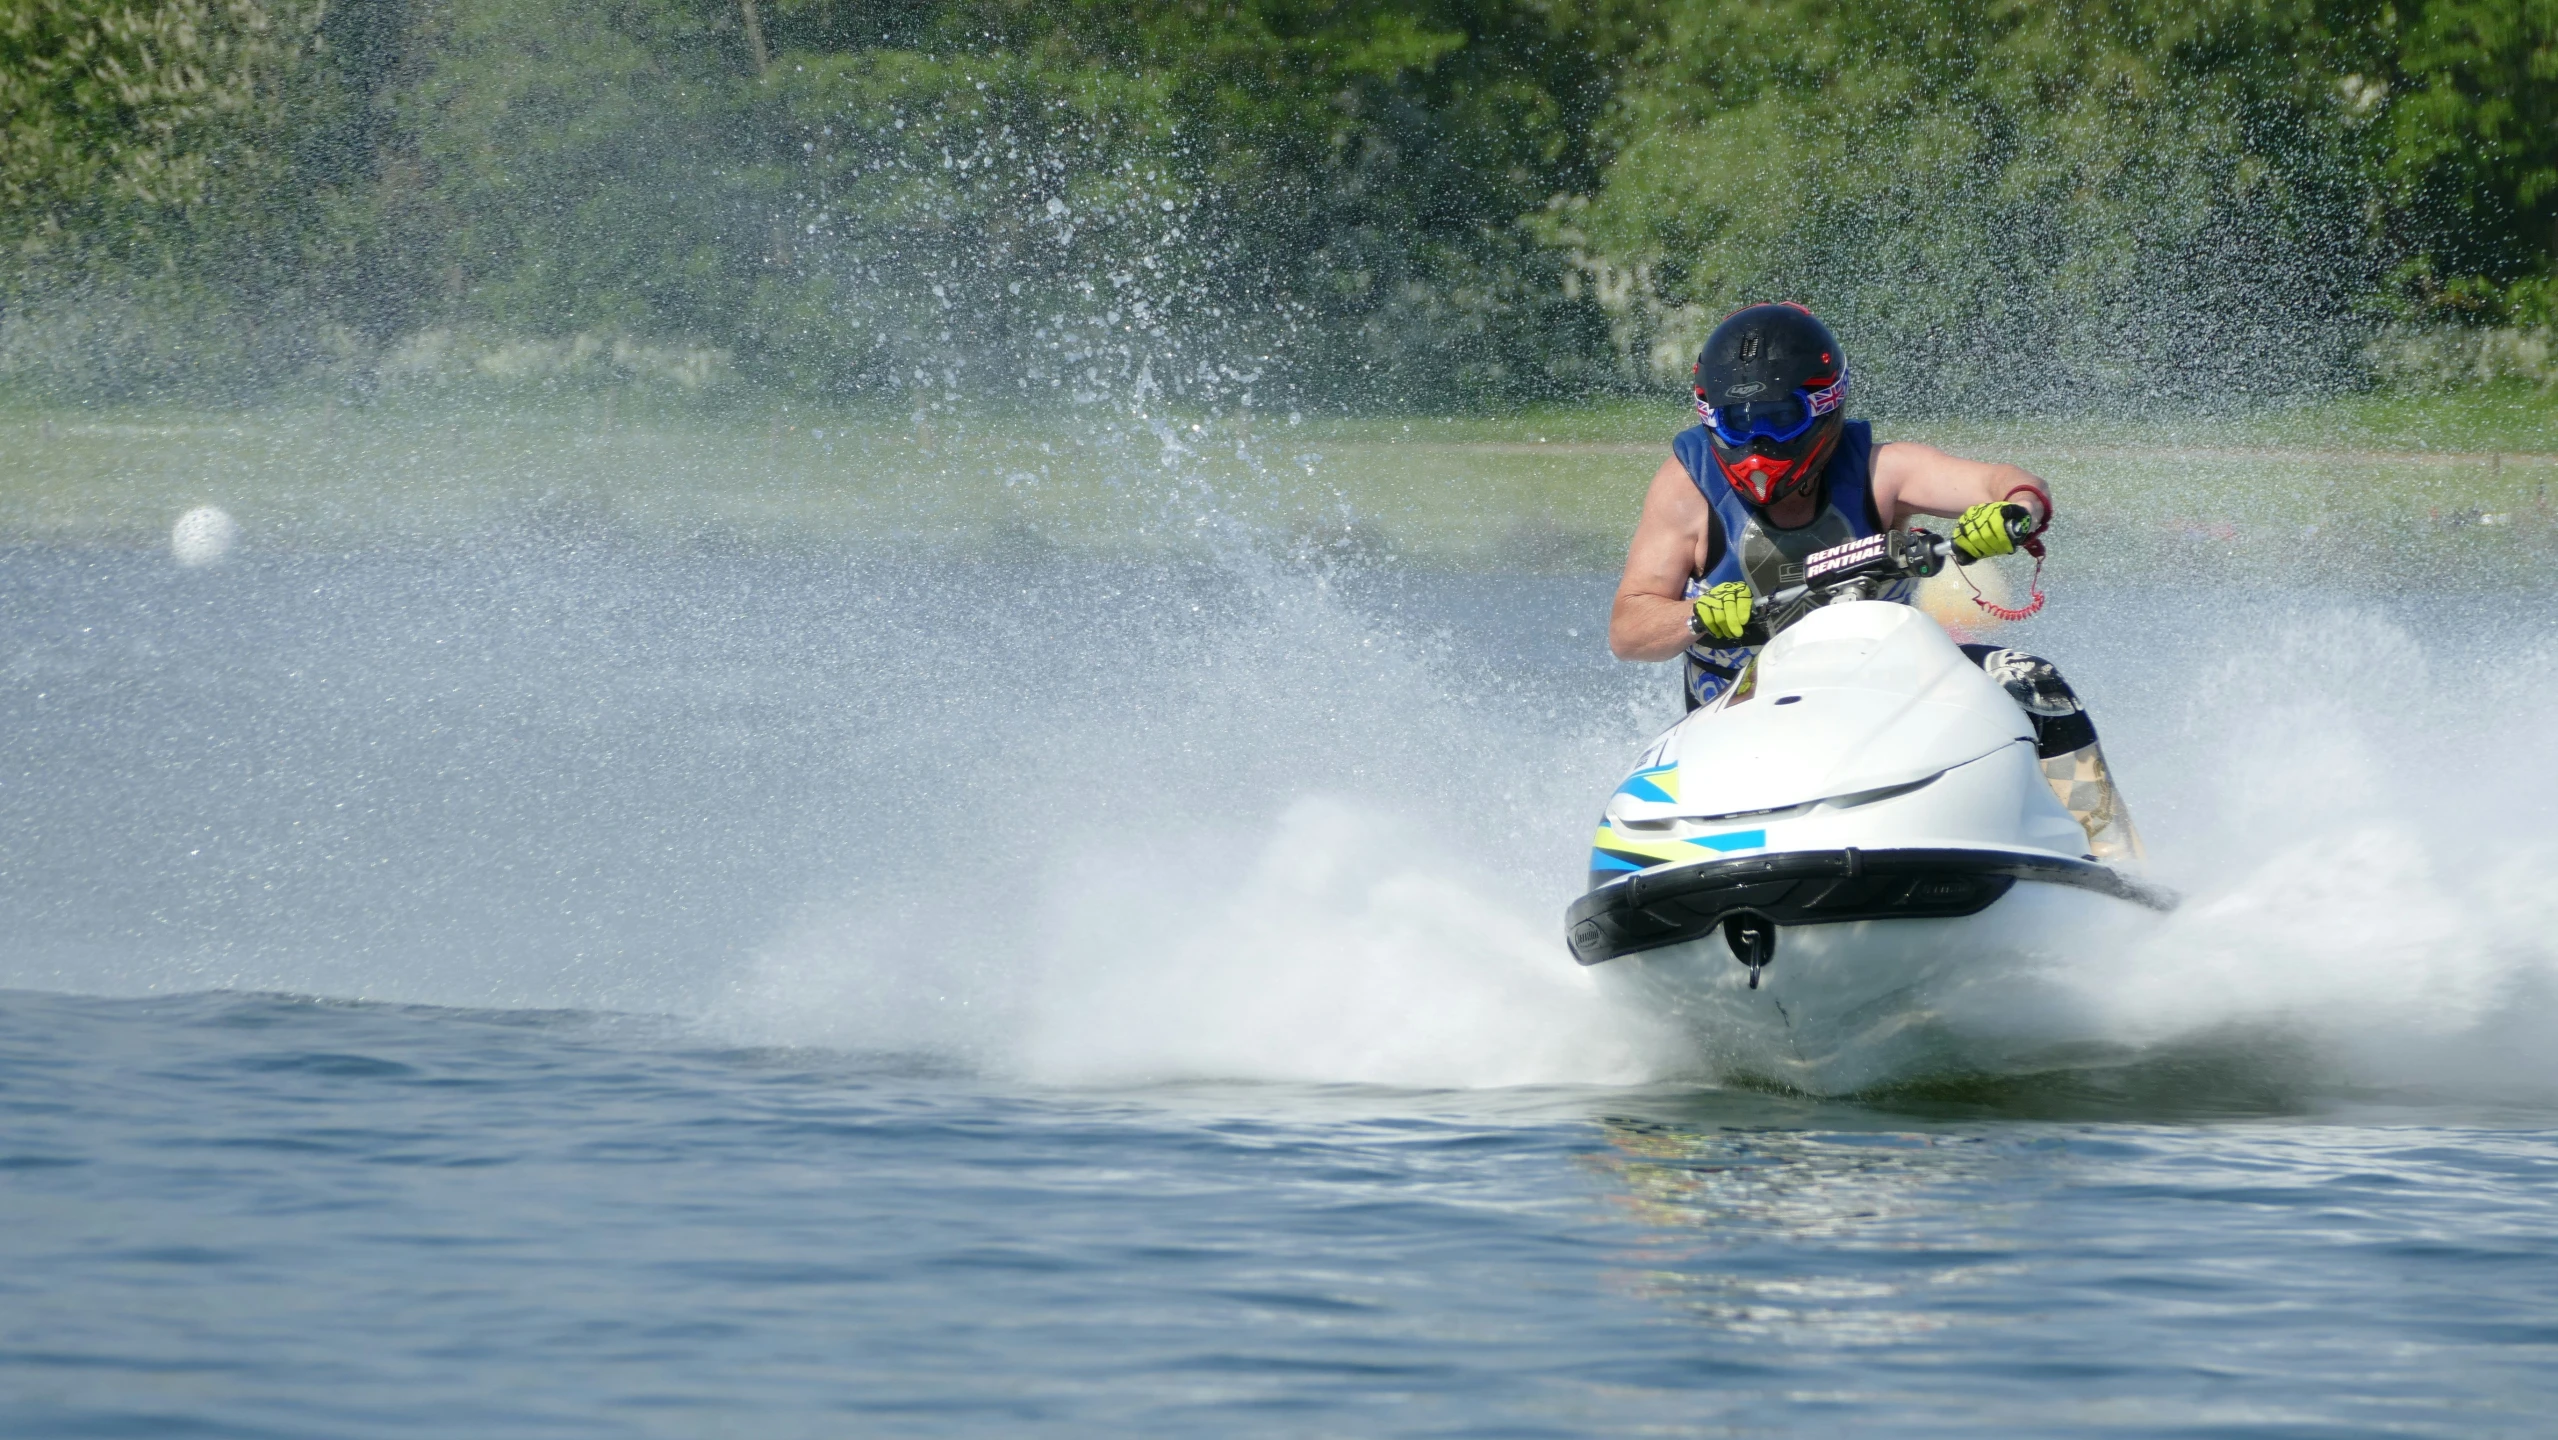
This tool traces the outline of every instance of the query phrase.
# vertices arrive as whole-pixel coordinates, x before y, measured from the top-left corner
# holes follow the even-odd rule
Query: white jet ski
[[[2093,857],[2087,834],[2047,783],[2024,710],[1920,609],[1866,598],[1891,580],[1937,574],[1952,555],[1943,537],[1911,530],[1875,536],[1806,557],[1805,582],[1763,602],[1762,651],[1729,690],[1654,741],[1610,799],[1595,838],[1589,891],[1567,910],[1568,947],[1607,989],[1688,1025],[1719,1072],[1830,1094],[1865,1089],[1922,1074],[2048,1068],[2074,1063],[2067,1019],[2037,1012],[2037,974],[2119,936],[2124,923],[2174,906],[2174,896]]]

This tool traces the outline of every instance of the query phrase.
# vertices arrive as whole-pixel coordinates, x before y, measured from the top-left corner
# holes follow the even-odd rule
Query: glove
[[[1746,583],[1735,581],[1716,585],[1697,597],[1694,602],[1691,629],[1701,637],[1728,642],[1739,639],[1750,618],[1753,604],[1752,592]]]
[[[1986,502],[1967,508],[1956,522],[1951,539],[1959,562],[1966,565],[1983,558],[2013,554],[2016,548],[2015,535],[2019,529],[2030,531],[2031,513],[2025,506],[2002,502]]]

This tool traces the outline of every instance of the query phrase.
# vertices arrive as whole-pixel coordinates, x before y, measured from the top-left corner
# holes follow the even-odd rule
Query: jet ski
[[[1821,1093],[1847,1093],[1925,1074],[2061,1067],[2085,1057],[2037,996],[2036,977],[2175,906],[2173,894],[2093,855],[2088,834],[2047,783],[2023,708],[1918,607],[1870,598],[1890,583],[1939,574],[1954,554],[1944,537],[1912,529],[1876,535],[1806,556],[1803,582],[1765,599],[1746,641],[1764,647],[1728,690],[1653,741],[1608,801],[1593,846],[1588,891],[1567,909],[1567,946],[1607,990],[1687,1025],[1718,1072]]]

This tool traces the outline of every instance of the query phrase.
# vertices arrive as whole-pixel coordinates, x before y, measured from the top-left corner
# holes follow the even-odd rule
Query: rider
[[[1756,652],[1740,642],[1756,602],[1802,580],[1803,559],[1813,552],[1899,527],[1918,514],[1953,518],[1952,539],[1959,564],[2014,551],[2013,526],[2039,534],[2053,514],[2045,482],[2017,466],[1969,461],[1916,442],[1875,443],[1868,423],[1843,416],[1850,372],[1830,329],[1798,303],[1752,305],[1727,317],[1705,342],[1692,373],[1701,424],[1680,433],[1648,491],[1610,617],[1610,648],[1621,660],[1658,661],[1684,654],[1687,706],[1705,705],[1733,683]],[[1964,652],[2007,689],[2031,719],[2047,782],[2088,832],[2091,853],[2103,860],[2141,854],[2141,845],[2111,781],[2091,719],[2050,661],[2012,649],[1964,644]],[[1877,597],[1907,602],[1916,585],[1904,580]]]

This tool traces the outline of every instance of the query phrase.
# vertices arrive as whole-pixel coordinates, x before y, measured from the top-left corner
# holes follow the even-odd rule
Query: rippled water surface
[[[1556,937],[1596,801],[1668,711],[1667,683],[1597,649],[1607,577],[1331,575],[1237,561],[1159,566],[665,545],[570,529],[534,543],[241,556],[185,572],[154,551],[29,546],[6,553],[0,726],[0,1432],[14,1435],[1671,1434],[2532,1434],[2558,1404],[2558,1089],[2545,644],[2538,598],[2081,587],[2029,633],[2090,695],[2165,874],[2192,898],[2156,945],[2064,981],[2132,1064],[2002,1081],[1948,1072],[1854,1102],[1728,1089],[1643,1018],[1604,1010]]]
[[[589,1015],[416,1009],[237,995],[106,1001],[14,993],[6,999],[0,1423],[10,1434],[672,1434],[1008,1433],[1029,1425],[1144,1434],[2057,1433],[2534,1433],[2557,1395],[2550,1198],[2558,1157],[2545,1116],[2337,1115],[2032,1120],[1949,1105],[1858,1108],[1669,1086],[1464,1093],[1286,1085],[1035,1091],[919,1064],[689,1044],[660,1024]]]

